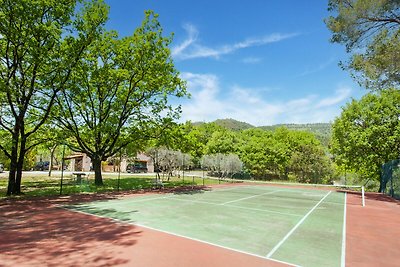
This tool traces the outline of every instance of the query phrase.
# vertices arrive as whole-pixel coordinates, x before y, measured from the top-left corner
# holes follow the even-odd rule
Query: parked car
[[[34,167],[33,170],[38,171],[44,171],[49,170],[49,163],[50,165],[49,161],[45,161],[41,162],[37,162]]]
[[[142,164],[138,164],[136,163],[134,164],[128,164],[126,170],[129,173],[147,173],[148,169],[146,168],[148,167]]]
[[[0,173],[3,173],[4,172],[4,168],[3,164],[0,163]]]

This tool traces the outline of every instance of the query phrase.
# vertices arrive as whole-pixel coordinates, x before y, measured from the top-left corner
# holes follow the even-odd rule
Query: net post
[[[362,192],[361,191],[362,195],[362,205],[364,208],[365,204],[365,189],[363,185],[361,189],[363,190],[361,190]]]

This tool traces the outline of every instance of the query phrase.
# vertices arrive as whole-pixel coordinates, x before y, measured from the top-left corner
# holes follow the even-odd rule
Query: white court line
[[[292,228],[278,244],[267,254],[266,258],[271,258],[271,257],[276,251],[293,233],[306,219],[319,205],[332,191],[329,191],[311,210]]]
[[[342,246],[341,263],[341,267],[345,267],[346,255],[346,219],[347,207],[346,209],[347,201],[347,192],[345,192],[344,210],[343,228],[342,235]]]
[[[301,215],[296,214],[288,213],[273,211],[265,209],[260,209],[254,208],[244,207],[233,205],[225,205],[225,206],[248,210],[260,211],[262,212],[273,213],[277,214],[290,216],[301,217]]]
[[[80,203],[76,205],[78,207],[84,205],[82,206],[88,205],[86,206],[102,207],[106,207],[113,206],[117,205],[113,202],[118,201],[123,203],[120,203],[120,205],[124,204],[127,205],[133,203],[150,201],[154,200],[171,198],[173,196],[166,196],[150,198],[145,198],[142,196],[135,196],[128,200],[129,199],[113,199],[105,201],[99,200],[101,201],[96,201],[88,203]],[[128,202],[123,202],[126,200]]]
[[[233,205],[226,205],[224,206],[229,207],[241,209],[255,211],[259,211],[269,213],[273,213],[277,214],[290,216],[301,217],[302,215],[281,212],[273,211],[266,209],[260,209],[248,207],[244,207]],[[211,202],[195,200],[191,200],[174,198],[170,198],[168,199],[182,201],[191,203],[195,203],[206,204],[216,206],[220,206],[220,204],[213,203]]]
[[[171,198],[168,199],[174,200],[187,202],[192,203],[208,204],[211,205],[218,205],[218,204],[211,202],[204,201],[198,200],[193,200],[183,199],[171,197]]]
[[[213,188],[213,189],[209,191],[204,191],[207,192],[214,192],[229,191],[245,188],[254,188],[254,186],[252,185],[242,185],[238,186],[227,186],[223,188]]]
[[[92,216],[109,220],[113,221],[119,224],[127,224],[141,227],[168,234],[171,235],[187,239],[199,242],[213,246],[218,247],[232,251],[260,258],[265,259],[284,264],[291,266],[300,266],[298,265],[286,262],[280,260],[272,259],[273,258],[268,259],[260,255],[255,254],[248,252],[232,248],[221,245],[216,244],[202,240],[171,232],[164,230],[159,229],[144,225],[137,223],[122,221],[121,220],[105,216],[106,215],[101,215],[89,213],[83,211],[72,209],[71,209],[61,206],[59,208],[74,212]]]
[[[265,257],[255,254],[236,249],[217,244],[216,244],[202,240],[195,238],[189,237],[184,235],[178,234],[164,230],[162,230],[144,225],[132,223],[128,223],[131,224],[136,225],[145,228],[165,233],[167,234],[176,236],[195,241],[218,247],[229,250],[253,256],[264,259],[266,259]],[[267,259],[276,262],[285,264],[291,266],[298,266],[298,265],[270,258]]]
[[[258,197],[263,195],[272,194],[276,192],[279,192],[283,190],[277,190],[268,192],[262,194],[254,195],[247,197],[242,198],[233,200],[232,201],[228,201],[220,204],[218,205],[224,205],[240,201],[253,198]]]

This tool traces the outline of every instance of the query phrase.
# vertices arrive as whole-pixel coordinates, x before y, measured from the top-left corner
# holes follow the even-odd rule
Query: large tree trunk
[[[95,156],[91,158],[93,166],[93,167],[95,174],[95,185],[100,186],[104,185],[103,184],[101,169],[101,159]]]
[[[17,164],[16,177],[16,181],[14,190],[14,194],[18,195],[21,194],[21,187],[22,175],[23,165],[25,153],[23,153],[23,155],[20,154]]]
[[[22,137],[21,139],[21,143],[20,145],[18,159],[17,163],[16,176],[16,181],[14,190],[14,194],[18,194],[17,195],[21,194],[21,185],[22,177],[23,165],[25,157],[26,152],[25,147],[26,149],[26,137]],[[24,129],[23,126],[22,129]]]
[[[9,173],[9,178],[7,191],[7,195],[9,196],[15,193],[16,181],[16,175],[18,156],[18,148],[19,136],[19,132],[14,132],[13,136],[11,152],[10,164]]]
[[[15,182],[16,168],[16,161],[11,160],[9,174],[8,186],[7,191],[7,196],[13,195],[15,186],[16,180]]]

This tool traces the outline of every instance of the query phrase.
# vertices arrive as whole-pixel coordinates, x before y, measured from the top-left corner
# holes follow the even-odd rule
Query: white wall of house
[[[76,161],[81,159],[75,158],[70,159],[70,163],[68,167],[69,172],[70,171],[80,171],[89,172],[91,167],[91,159],[86,154],[82,154],[82,170],[80,170],[76,169]],[[147,166],[148,172],[154,172],[154,165],[152,159],[146,155],[142,153],[138,153],[136,158],[140,161],[145,161],[147,162]],[[126,169],[128,164],[133,162],[129,161],[129,163],[126,158],[123,158],[121,162],[121,171],[126,173]]]
[[[91,159],[85,154],[79,154],[79,157],[78,155],[73,158],[70,159],[70,162],[68,166],[68,170],[71,171],[81,171],[88,172],[90,171],[91,163]],[[77,169],[76,165],[77,161],[82,161],[82,167],[81,169]]]

